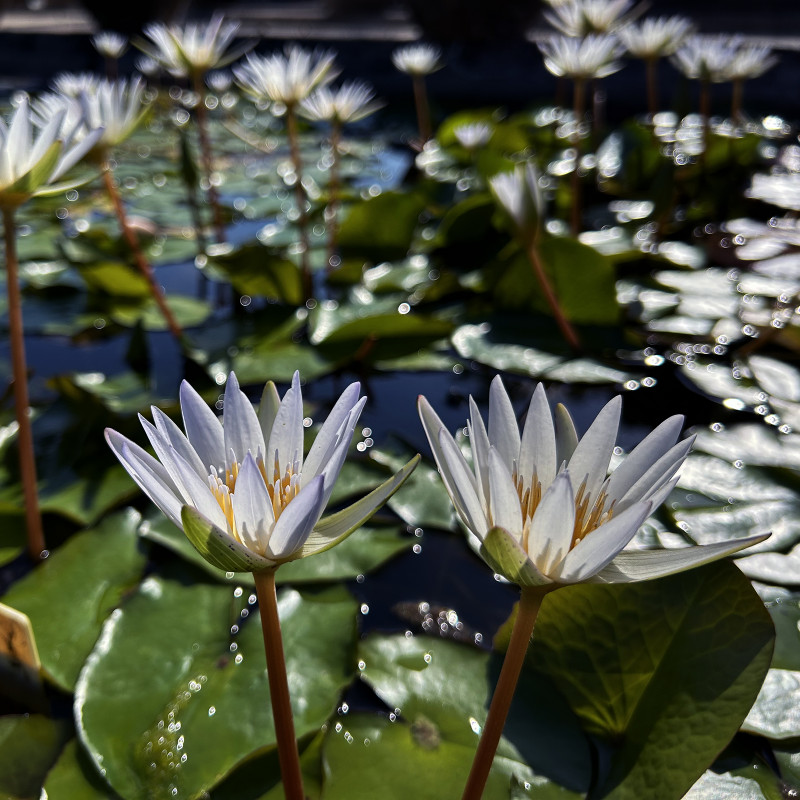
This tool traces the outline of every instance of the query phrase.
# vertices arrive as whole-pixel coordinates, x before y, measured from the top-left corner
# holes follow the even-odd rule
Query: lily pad
[[[76,717],[82,742],[111,785],[126,800],[149,796],[168,796],[174,787],[184,796],[196,796],[214,787],[238,764],[251,756],[275,747],[274,726],[268,698],[261,630],[254,612],[244,621],[234,609],[235,597],[231,587],[184,583],[152,576],[143,581],[138,592],[106,622],[97,647],[87,661],[77,687]],[[317,730],[336,706],[340,690],[350,681],[350,659],[355,636],[356,602],[342,589],[307,595],[285,589],[278,598],[298,737]],[[231,624],[239,619],[239,631],[231,634]]]
[[[130,509],[105,519],[97,528],[76,534],[31,573],[13,585],[3,598],[4,603],[26,614],[31,620],[43,669],[47,676],[66,691],[73,689],[83,663],[95,644],[104,619],[141,577],[146,560],[138,539],[137,532],[141,518],[137,511]]]

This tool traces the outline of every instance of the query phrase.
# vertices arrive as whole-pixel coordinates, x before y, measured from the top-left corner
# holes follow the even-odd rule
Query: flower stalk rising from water
[[[226,386],[222,423],[188,383],[182,383],[180,397],[185,433],[160,410],[152,408],[153,423],[139,417],[158,459],[116,431],[106,429],[106,438],[114,453],[139,486],[173,523],[182,528],[191,542],[209,563],[226,571],[251,571],[254,575],[261,614],[270,689],[284,789],[287,800],[304,800],[303,789],[278,616],[274,573],[281,564],[327,550],[358,528],[399,488],[415,467],[419,456],[362,499],[340,511],[321,518],[342,467],[366,398],[359,398],[360,384],[349,385],[336,403],[304,458],[304,416],[299,374],[295,373],[291,386],[281,400],[274,383],[266,384],[258,411],[253,408],[232,372]]]
[[[521,598],[508,649],[464,794],[464,800],[477,800],[483,792],[544,595],[560,587],[583,582],[621,583],[657,578],[702,565],[764,540],[767,536],[753,536],[732,542],[670,550],[624,550],[647,517],[664,501],[677,483],[677,472],[693,444],[693,438],[678,441],[684,418],[671,416],[644,439],[609,476],[608,471],[619,424],[621,398],[615,398],[604,407],[581,439],[567,410],[558,405],[554,420],[542,385],[535,389],[522,432],[501,379],[496,377],[490,388],[488,427],[470,397],[469,437],[472,453],[472,466],[424,396],[419,398],[419,413],[442,479],[463,524],[478,541],[481,555],[491,568],[521,588]]]
[[[395,67],[399,70],[409,75],[412,79],[419,135],[423,145],[431,138],[432,132],[429,103],[425,83],[425,77],[441,69],[443,65],[441,61],[441,52],[439,48],[425,43],[417,43],[398,48],[392,53],[392,60]]]
[[[68,185],[56,183],[68,170],[82,159],[101,135],[102,130],[90,130],[82,140],[75,137],[75,126],[70,130],[63,130],[64,111],[57,111],[41,126],[32,115],[26,98],[16,108],[9,124],[0,119],[0,209],[3,219],[9,326],[12,364],[14,401],[18,431],[19,461],[24,500],[28,551],[33,560],[41,558],[46,548],[39,508],[33,437],[30,417],[21,294],[19,284],[16,245],[16,210],[32,197],[59,193],[80,183]]]

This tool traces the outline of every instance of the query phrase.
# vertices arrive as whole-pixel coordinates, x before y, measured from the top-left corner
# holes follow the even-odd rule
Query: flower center
[[[288,463],[283,473],[281,473],[279,460],[276,453],[271,477],[260,454],[257,458],[256,463],[270,498],[275,522],[288,504],[300,492],[300,478],[296,461]],[[234,462],[230,469],[225,470],[224,479],[215,474],[209,475],[209,486],[223,513],[228,524],[228,533],[239,540],[230,496],[235,493],[240,467],[239,462]]]

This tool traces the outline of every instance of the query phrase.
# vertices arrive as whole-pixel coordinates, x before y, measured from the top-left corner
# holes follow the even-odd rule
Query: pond
[[[739,540],[757,537],[745,553],[647,582],[593,582],[612,558],[545,598],[483,797],[775,798],[800,791],[797,702],[800,691],[800,437],[800,229],[800,161],[795,122],[773,113],[750,118],[740,106],[725,116],[646,109],[609,125],[588,112],[605,65],[622,57],[616,39],[597,76],[567,68],[557,91],[563,105],[448,110],[427,95],[439,52],[414,52],[396,61],[417,101],[416,122],[349,86],[331,125],[322,100],[304,108],[293,95],[256,97],[267,58],[252,56],[226,75],[160,73],[118,86],[130,127],[113,142],[90,132],[91,92],[107,97],[98,78],[73,78],[75,98],[58,107],[15,95],[5,116],[84,114],[80,136],[96,139],[53,196],[33,196],[35,188],[0,188],[0,202],[17,235],[5,243],[7,271],[18,254],[35,464],[47,557],[33,559],[23,502],[25,461],[10,335],[0,343],[0,370],[8,386],[0,410],[0,561],[1,645],[0,796],[12,798],[282,798],[281,718],[268,699],[259,617],[264,605],[258,570],[215,554],[177,510],[187,535],[157,510],[123,468],[131,453],[103,438],[107,427],[145,448],[155,407],[189,430],[184,380],[234,429],[232,373],[256,407],[269,380],[283,398],[299,370],[304,404],[292,420],[305,435],[305,450],[353,380],[367,399],[327,507],[338,510],[385,482],[420,452],[418,467],[367,523],[333,548],[302,559],[296,546],[274,574],[305,795],[312,798],[460,797],[506,652],[529,595],[530,565],[543,584],[557,583],[552,551],[511,569],[487,530],[467,535],[470,507],[441,461],[448,445],[421,425],[417,398],[425,396],[462,452],[475,461],[474,493],[495,493],[496,468],[481,473],[481,437],[469,398],[488,422],[493,454],[503,450],[498,374],[517,420],[535,419],[536,386],[544,384],[547,408],[568,407],[580,437],[594,429],[598,487],[654,428],[677,413],[695,445],[684,462],[673,437],[641,470],[641,482],[669,492],[631,528],[620,558],[660,551],[733,553]],[[598,492],[593,534],[628,513]],[[211,490],[232,495],[246,467],[235,456]],[[554,453],[576,470],[565,421],[557,410]],[[621,427],[591,423],[622,394]],[[285,58],[324,65],[326,54],[286,50]],[[3,320],[13,329],[14,292],[2,299]],[[523,466],[507,465],[523,505]],[[460,508],[453,506],[430,449],[436,441],[440,468]],[[542,502],[569,477],[540,484]],[[694,76],[700,103],[713,78]],[[181,469],[161,475],[180,494]]]

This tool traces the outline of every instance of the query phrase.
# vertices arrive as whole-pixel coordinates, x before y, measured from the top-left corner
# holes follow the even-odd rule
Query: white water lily
[[[661,577],[715,560],[767,538],[761,535],[718,544],[670,550],[624,550],[646,518],[663,502],[678,481],[676,474],[691,447],[694,437],[678,442],[684,418],[673,415],[651,432],[609,476],[608,470],[619,423],[621,400],[618,396],[605,406],[580,440],[572,420],[564,407],[558,405],[554,420],[541,384],[533,394],[524,427],[521,433],[509,398],[499,377],[491,383],[488,428],[471,397],[468,426],[473,465],[469,465],[457,444],[425,398],[419,398],[419,413],[442,479],[462,522],[481,542],[481,553],[492,568],[522,586],[595,582],[628,582]]]
[[[33,196],[56,193],[63,190],[63,185],[53,185],[88,153],[102,134],[102,129],[89,130],[83,138],[76,135],[83,123],[67,130],[63,127],[64,111],[56,112],[47,122],[40,125],[32,115],[27,98],[23,98],[15,110],[9,124],[0,119],[0,207],[15,208]]]
[[[338,70],[335,66],[335,52],[328,50],[318,50],[310,51],[297,46],[288,46],[283,53],[274,53],[266,57],[249,53],[245,62],[235,67],[233,71],[237,81],[246,92],[256,99],[280,103],[292,107],[307,97],[316,87],[327,84],[338,75]]]
[[[117,59],[123,55],[127,48],[128,44],[128,39],[120,34],[113,32],[101,32],[92,37],[92,44],[100,55],[112,59]]]
[[[461,146],[470,151],[474,150],[487,144],[493,133],[493,128],[488,122],[476,122],[459,125],[453,130],[453,134]]]
[[[62,72],[55,76],[51,83],[54,90],[58,93],[77,98],[84,92],[91,92],[100,80],[96,74],[87,72],[80,73]]]
[[[649,59],[664,57],[671,55],[678,49],[692,30],[692,24],[689,19],[679,16],[646,18],[639,23],[631,23],[618,30],[617,34],[630,54],[638,58]]]
[[[687,77],[694,80],[709,81],[713,83],[720,83],[728,80],[729,71],[735,60],[742,41],[740,36],[720,35],[695,35],[688,37],[671,58],[673,65]]]
[[[59,112],[63,113],[62,130],[75,130],[76,139],[80,139],[96,128],[102,128],[102,133],[93,148],[104,152],[126,140],[142,121],[147,111],[144,98],[145,85],[141,76],[135,76],[131,80],[121,79],[111,81],[97,78],[75,97],[64,94],[46,93],[37,98],[32,107],[34,118],[44,123]]]
[[[154,23],[144,27],[144,33],[150,41],[136,42],[136,46],[172,75],[178,77],[201,75],[212,69],[217,69],[231,63],[245,53],[254,44],[248,41],[229,49],[239,27],[238,23],[225,22],[222,15],[218,14],[205,24],[188,24],[182,27],[174,25],[167,26],[161,23]]]
[[[489,182],[490,191],[501,208],[506,212],[519,236],[526,242],[534,241],[538,236],[544,209],[544,201],[539,184],[539,171],[531,161],[523,165],[518,165],[513,172],[500,173],[492,177]]]
[[[546,69],[557,77],[566,77],[577,80],[600,79],[617,72],[623,66],[619,59],[625,50],[616,36],[601,34],[590,34],[583,38],[576,38],[565,36],[552,36],[537,45],[543,56]]]
[[[591,33],[606,33],[614,31],[631,19],[637,12],[636,8],[631,15],[632,0],[569,0],[552,7],[544,12],[544,16],[551,25],[566,36],[581,37]]]
[[[417,43],[398,48],[392,52],[392,62],[398,70],[415,77],[425,76],[440,70],[443,66],[441,59],[441,51],[438,47],[424,43]]]
[[[152,407],[154,425],[139,416],[158,461],[133,442],[112,429],[106,429],[106,440],[122,464],[139,486],[173,523],[183,528],[194,545],[209,562],[225,570],[263,570],[328,549],[350,534],[396,491],[416,465],[418,457],[360,501],[324,519],[320,519],[338,477],[366,398],[359,398],[360,384],[353,383],[344,391],[321,428],[308,454],[303,457],[304,419],[299,373],[295,373],[291,386],[281,400],[273,383],[266,384],[257,413],[231,373],[226,386],[223,419],[219,420],[194,389],[184,381],[179,392],[185,433],[158,408]]]
[[[727,78],[732,81],[737,81],[753,79],[759,77],[775,66],[778,60],[769,46],[753,44],[747,44],[739,47],[727,71]]]
[[[328,86],[321,86],[302,101],[298,107],[298,114],[312,121],[333,122],[344,124],[356,122],[365,118],[383,106],[381,102],[374,100],[374,91],[367,83],[360,81],[352,81],[342,84],[336,91]]]

